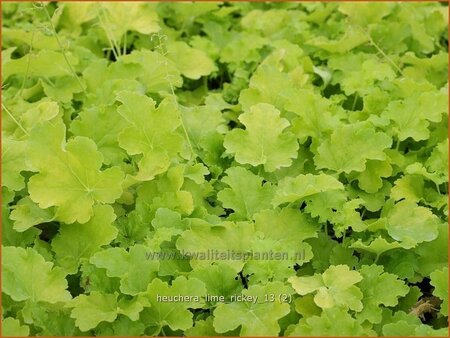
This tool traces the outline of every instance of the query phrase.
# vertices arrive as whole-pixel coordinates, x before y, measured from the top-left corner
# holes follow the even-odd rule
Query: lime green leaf
[[[204,337],[219,336],[220,334],[215,331],[213,324],[213,317],[209,316],[206,320],[200,320],[196,321],[195,320],[194,327],[190,328],[185,331],[185,335],[188,337]],[[232,331],[230,335],[230,336],[234,336],[237,334],[232,334],[236,331]],[[225,335],[227,334],[223,334],[221,335]]]
[[[366,54],[360,53],[356,54],[348,53],[350,54],[329,57],[328,66],[335,71],[332,82],[339,83],[346,95],[349,95],[357,93],[366,94],[372,91],[375,84],[380,81],[389,80],[393,80],[395,77],[395,72],[393,66],[389,63],[379,58],[373,54]]]
[[[20,321],[11,317],[7,317],[7,318],[2,319],[2,335],[6,337],[16,337],[16,336],[20,337],[29,336],[30,331],[28,326],[26,325],[21,325]]]
[[[317,305],[323,309],[327,309],[340,306],[356,311],[361,311],[363,307],[361,300],[363,296],[359,288],[354,285],[362,280],[361,274],[356,271],[352,271],[345,265],[330,266],[322,275],[318,274],[306,277],[291,277],[289,280],[296,292],[301,295],[305,295],[310,293],[315,292],[314,300]]]
[[[442,268],[444,269],[434,271],[430,276],[431,280],[431,284],[435,288],[432,294],[438,297],[443,301],[440,308],[440,312],[445,316],[449,315],[448,314],[448,276],[449,276],[448,272],[448,268]]]
[[[416,330],[420,330],[419,327],[421,324],[420,319],[411,313],[408,314],[402,311],[397,311],[399,312],[395,312],[393,316],[387,320],[389,322],[383,326],[381,330],[384,336],[395,336],[402,335],[415,336]]]
[[[344,309],[336,307],[337,308],[324,309],[321,315],[316,315],[306,318],[302,318],[289,334],[289,336],[329,336],[333,335],[342,336],[368,336],[375,335],[373,331],[360,325],[360,323],[356,320]]]
[[[93,291],[97,291],[101,293],[113,293],[119,290],[120,284],[120,278],[112,278],[107,276],[107,270],[100,268],[98,268],[94,265],[90,263],[86,260],[80,264],[80,286],[87,291],[85,293],[89,293]]]
[[[26,148],[27,144],[26,141],[18,141],[13,139],[9,137],[2,137],[2,186],[6,187],[11,190],[15,191],[20,190],[25,187],[24,178],[21,174],[21,171],[27,170],[27,167],[25,158]]]
[[[146,87],[148,91],[153,92],[167,91],[170,92],[173,87],[180,87],[182,83],[182,79],[175,63],[170,60],[166,57],[156,52],[152,52],[148,50],[135,51],[130,54],[121,57],[119,60],[131,70],[134,66],[139,79]]]
[[[361,173],[357,176],[359,183],[359,187],[363,190],[369,193],[374,193],[378,191],[383,186],[383,182],[382,177],[389,177],[392,173],[392,167],[388,162],[384,161],[372,160],[368,160],[366,163],[366,169]]]
[[[271,43],[273,50],[259,65],[249,81],[248,87],[240,92],[239,101],[244,111],[246,111],[254,105],[262,103],[270,104],[281,110],[291,97],[296,94],[296,90],[309,86],[310,76],[308,73],[313,71],[313,66],[310,59],[299,46],[286,40],[279,40]],[[256,45],[258,49],[263,46],[267,42],[256,36],[247,46]],[[239,53],[240,58],[250,53],[249,58],[257,58],[254,50],[249,52]],[[244,34],[242,38],[251,38],[251,35]],[[278,15],[274,15],[279,19]]]
[[[417,255],[414,262],[417,262],[421,269],[417,268],[416,271],[425,277],[430,275],[434,271],[442,268],[448,266],[448,241],[449,235],[448,233],[449,229],[448,224],[444,223],[438,224],[438,235],[436,239],[430,242],[424,242],[418,245],[414,250]]]
[[[204,183],[205,181],[204,177],[209,174],[208,168],[204,165],[202,163],[198,163],[192,166],[186,166],[185,169],[184,176],[194,181],[195,183],[200,184]]]
[[[269,238],[265,239],[255,239],[252,244],[252,249],[251,254],[245,264],[243,272],[247,277],[251,284],[259,283],[264,284],[271,281],[284,281],[288,278],[295,275],[295,264],[302,265],[311,260],[313,256],[311,246],[307,243],[301,242],[295,246],[285,248],[279,241]]]
[[[27,246],[35,241],[35,240],[39,235],[41,231],[36,228],[32,228],[23,232],[19,232],[13,229],[13,224],[10,218],[10,208],[9,204],[13,201],[14,197],[14,193],[3,187],[2,190],[2,230],[2,241],[5,246]]]
[[[356,267],[358,264],[358,259],[354,254],[354,250],[351,249],[344,246],[334,246],[334,247],[331,251],[330,259],[329,260],[331,265],[346,265],[350,267],[351,268]]]
[[[446,111],[448,114],[448,97],[445,93],[437,92],[425,92],[418,95],[412,95],[404,100],[391,102],[383,113],[384,116],[390,119],[394,122],[394,132],[398,137],[401,142],[409,137],[417,141],[428,139],[430,135],[429,126],[429,122],[437,122],[441,121],[442,116]]]
[[[255,230],[261,233],[261,238],[274,239],[285,248],[296,247],[301,242],[310,238],[317,237],[317,232],[318,228],[316,223],[310,218],[298,210],[294,209],[284,208],[280,210],[268,210],[262,211],[254,215],[255,225]]]
[[[448,176],[445,175],[447,174],[429,172],[425,166],[421,163],[417,162],[414,163],[409,165],[405,168],[405,173],[411,175],[420,175],[429,180],[437,184],[441,184],[447,181],[448,181]]]
[[[126,123],[120,115],[116,113],[116,107],[111,106],[105,107],[99,107],[95,106],[81,111],[78,115],[77,119],[73,120],[70,126],[70,131],[76,136],[82,136],[87,137],[96,142],[98,149],[104,157],[104,164],[116,164],[123,160],[126,155],[124,150],[120,148],[117,138],[118,134],[128,125]]]
[[[298,115],[298,117],[292,119],[293,131],[299,139],[301,143],[304,143],[308,137],[312,137],[314,139],[319,139],[325,135],[331,133],[335,127],[339,124],[339,120],[337,116],[333,115],[332,112],[336,108],[331,105],[331,102],[312,90],[300,89],[295,92],[295,94],[289,97],[284,106],[285,109]]]
[[[82,110],[88,110],[101,111],[104,105],[109,106],[114,104],[116,100],[116,94],[121,91],[130,91],[142,93],[146,91],[146,86],[137,80],[144,72],[143,67],[135,63],[125,63],[122,56],[117,62],[110,63],[103,59],[97,59],[92,61],[83,72],[83,77],[86,82],[87,90],[85,104]],[[165,85],[165,82],[155,82],[161,79],[157,78],[151,83],[156,84]],[[120,120],[120,115],[116,114],[113,120]],[[108,125],[107,121],[102,122]],[[102,126],[101,130],[105,129]]]
[[[76,221],[80,223],[86,223],[93,215],[93,205],[97,203],[113,203],[122,193],[121,183],[123,178],[121,170],[116,167],[100,170],[103,160],[102,155],[98,152],[94,142],[84,137],[77,137],[65,143],[65,127],[62,122],[53,124],[45,123],[34,128],[31,134],[27,153],[29,164],[39,173],[31,177],[28,184],[31,199],[44,209],[49,207],[56,206],[56,218],[66,223],[72,223]]]
[[[120,289],[124,294],[135,295],[146,290],[149,283],[155,277],[159,267],[159,262],[155,260],[152,260],[147,256],[148,248],[143,245],[138,244],[131,247],[128,251],[122,248],[109,248],[98,252],[90,258],[90,262],[97,266],[97,267],[106,269],[108,277],[119,277],[121,280],[121,284]]]
[[[174,280],[170,286],[159,279],[155,279],[148,286],[145,296],[148,300],[150,304],[149,315],[149,320],[143,323],[147,326],[153,326],[159,328],[157,334],[164,326],[168,326],[173,330],[186,330],[193,326],[193,315],[188,309],[194,309],[201,308],[204,301],[203,297],[207,294],[204,283],[195,278],[187,279],[184,277],[179,277]],[[178,299],[176,302],[174,297],[187,296],[187,299]],[[167,297],[167,300],[163,300],[163,297]]]
[[[190,230],[184,231],[177,241],[176,246],[179,250],[192,255],[190,263],[193,268],[208,266],[215,261],[220,261],[233,267],[237,273],[241,270],[244,264],[244,257],[243,253],[248,252],[254,236],[254,231],[253,224],[248,222],[241,222],[235,223],[229,222],[225,222],[219,225],[210,224],[202,220],[197,220],[193,219],[190,225]],[[234,259],[225,254],[232,251],[242,255]],[[212,255],[215,251],[218,256]]]
[[[128,4],[116,2],[117,3],[104,3],[100,4],[100,9],[106,10],[105,12],[97,11],[98,18],[103,29],[109,34],[109,38],[119,42],[123,34],[124,34],[128,31],[134,31],[143,34],[151,34],[159,31],[160,29],[156,12],[152,4],[146,3],[132,3]]]
[[[341,3],[337,9],[349,18],[350,18],[352,22],[362,26],[367,26],[367,25],[379,22],[382,18],[386,16],[393,10],[394,4],[392,3],[363,3],[359,6],[352,6],[348,3]]]
[[[442,142],[437,144],[434,149],[430,156],[425,163],[426,166],[429,172],[434,173],[440,176],[444,181],[448,179],[448,173],[447,168],[448,170],[449,146],[449,142],[447,138],[446,140]]]
[[[83,224],[67,224],[61,225],[58,235],[53,239],[51,244],[57,262],[70,273],[76,273],[81,259],[89,259],[95,252],[99,251],[101,246],[109,244],[117,235],[117,229],[112,224],[116,217],[112,207],[107,205],[98,205],[93,207],[94,214],[88,222]]]
[[[54,208],[42,209],[27,196],[19,201],[11,212],[10,219],[14,221],[14,225],[13,228],[17,231],[21,232],[25,231],[34,226],[39,224],[48,222],[53,220],[55,216]]]
[[[62,3],[57,5],[61,5],[62,11],[60,23],[63,27],[73,28],[91,20],[95,18],[98,14],[98,4],[89,2],[87,3]]]
[[[141,94],[123,91],[119,93],[117,98],[123,104],[119,107],[118,111],[127,123],[128,127],[123,130],[118,137],[120,146],[126,150],[130,155],[134,155],[143,154],[142,159],[138,162],[139,170],[136,178],[140,180],[151,180],[157,175],[168,170],[170,163],[170,159],[178,153],[181,149],[183,138],[175,131],[181,125],[180,115],[177,111],[176,106],[168,99],[162,102],[157,109],[155,107],[156,103],[151,99]]]
[[[144,335],[145,328],[144,324],[138,321],[133,321],[127,317],[119,315],[116,320],[112,323],[102,322],[95,328],[95,335],[98,336],[140,336]]]
[[[253,256],[249,258],[244,268],[244,272],[250,275],[251,283],[271,281],[283,281],[288,278],[295,275],[294,265],[302,265],[310,260],[313,256],[312,249],[310,245],[304,242],[307,239],[316,237],[318,225],[310,218],[298,210],[285,208],[280,210],[266,210],[254,215],[255,225],[255,229],[257,236],[252,243]]]
[[[240,32],[240,34],[235,34],[226,45],[225,44],[220,53],[220,61],[228,63],[239,63],[243,61],[258,60],[260,57],[258,51],[267,43],[267,39],[259,35],[252,32]]]
[[[439,219],[428,209],[418,205],[414,202],[409,200],[403,200],[394,205],[394,206],[389,212],[387,218],[388,222],[387,226],[387,230],[390,236],[397,241],[401,241],[401,245],[405,248],[409,248],[413,247],[419,243],[433,241],[438,235],[438,229]]]
[[[239,280],[236,279],[237,275],[236,271],[226,264],[219,264],[202,267],[194,270],[189,274],[190,278],[195,278],[201,280],[205,285],[208,295],[213,296],[222,296],[224,300],[229,298],[232,295],[237,294],[241,291],[243,287]],[[212,300],[213,304],[215,302],[220,303],[220,299],[219,301]]]
[[[82,334],[75,325],[75,321],[70,316],[70,310],[56,304],[54,305],[39,303],[32,306],[27,306],[21,311],[25,321],[32,322],[32,327],[43,336],[79,336]]]
[[[173,61],[176,65],[181,74],[191,79],[198,79],[203,76],[207,76],[217,69],[215,65],[205,52],[191,47],[184,42],[178,41],[179,42],[174,42],[167,45],[167,57]]]
[[[33,45],[33,50],[40,50],[44,49],[49,50],[59,50],[60,48],[57,41],[53,36],[44,34],[44,32],[37,30],[32,30],[30,31],[22,29],[7,28],[5,27],[2,31],[5,46],[21,44]],[[60,37],[62,45],[67,47],[67,41],[65,41]]]
[[[394,185],[391,191],[391,196],[397,201],[403,199],[410,200],[414,202],[418,202],[423,199],[424,195],[424,181],[422,177],[418,175],[406,175],[396,180]]]
[[[222,179],[222,182],[226,183],[231,188],[225,188],[218,193],[218,200],[221,201],[224,207],[234,210],[234,217],[238,218],[251,219],[252,216],[259,211],[270,208],[270,203],[272,199],[274,190],[270,183],[262,184],[263,179],[250,171],[241,167],[232,167],[226,171],[227,176]]]
[[[354,199],[346,202],[342,205],[342,209],[332,215],[331,220],[334,224],[334,228],[337,236],[341,236],[347,229],[352,228],[353,231],[360,232],[366,230],[366,224],[362,221],[360,213],[356,209],[360,208],[361,205],[364,201],[361,199]]]
[[[363,293],[363,309],[357,316],[358,320],[362,321],[367,320],[372,323],[380,323],[382,319],[382,309],[380,305],[388,306],[392,307],[398,305],[398,297],[404,297],[409,291],[408,286],[395,275],[384,272],[382,266],[378,265],[365,265],[359,270],[363,278],[358,285]],[[389,289],[389,293],[385,291]]]
[[[214,328],[218,333],[222,333],[233,330],[241,326],[240,336],[255,336],[266,335],[277,336],[280,332],[280,327],[277,321],[289,313],[289,304],[280,301],[280,295],[290,295],[292,291],[289,287],[280,282],[269,283],[264,286],[257,285],[251,286],[248,290],[244,290],[242,294],[255,300],[255,302],[231,302],[227,304],[219,304],[214,311]],[[270,297],[274,296],[274,301],[266,301],[266,295]]]
[[[401,320],[394,323],[389,323],[383,326],[383,327],[382,331],[384,336],[395,336],[402,335],[413,336],[414,334],[415,329],[415,325],[408,323],[405,320]]]
[[[15,139],[24,140],[28,139],[29,133],[34,127],[45,121],[56,121],[61,116],[59,107],[57,103],[44,98],[42,100],[32,104],[27,104],[22,107],[10,111],[3,107],[6,114],[2,116],[5,123],[8,127],[2,129],[5,134],[7,129],[9,131],[15,130],[12,133]]]
[[[285,119],[280,117],[280,112],[271,105],[262,103],[250,107],[250,111],[240,115],[239,119],[245,126],[246,130],[234,129],[225,136],[224,145],[228,153],[235,155],[236,161],[242,164],[250,164],[253,166],[263,165],[266,171],[271,172],[282,167],[288,167],[292,163],[292,159],[297,157],[298,144],[293,134],[284,130],[289,126],[289,122]]]
[[[347,200],[347,195],[345,191],[341,190],[330,190],[318,194],[307,196],[305,199],[307,204],[305,210],[307,212],[313,217],[319,217],[320,222],[325,222],[334,218],[336,210],[341,210],[341,209]]]
[[[362,124],[343,125],[335,129],[330,138],[326,140],[318,146],[314,161],[318,169],[327,168],[339,172],[349,173],[353,171],[363,172],[365,170],[367,159],[384,161],[387,158],[383,150],[390,147],[392,141],[389,136],[381,132],[376,132],[375,129],[364,123]]]
[[[220,157],[224,151],[223,144],[223,135],[219,132],[225,129],[223,116],[219,109],[213,108],[208,105],[204,106],[198,106],[186,108],[182,107],[182,117],[186,127],[190,140],[205,163],[205,164],[219,166],[221,171],[223,170],[221,167],[222,165]]]
[[[429,337],[434,336],[439,337],[448,336],[449,332],[448,328],[433,329],[431,326],[422,324],[415,328],[415,334],[416,336]]]
[[[307,41],[307,44],[323,49],[329,52],[334,53],[343,54],[348,52],[354,48],[360,45],[369,41],[369,37],[360,30],[354,27],[349,26],[344,35],[340,39],[336,40],[330,40],[324,37],[320,36]]]
[[[295,310],[304,317],[310,317],[315,315],[319,315],[322,311],[322,309],[317,306],[314,302],[313,295],[309,294],[295,299],[294,304]]]
[[[379,256],[383,253],[390,250],[403,247],[402,246],[402,245],[397,242],[389,242],[385,239],[380,236],[371,241],[368,245],[364,243],[359,239],[349,247],[370,252],[374,254],[378,257]]]
[[[33,303],[40,302],[54,303],[67,301],[71,299],[70,293],[66,290],[68,285],[63,271],[58,267],[54,267],[53,263],[45,261],[43,257],[32,248],[25,249],[18,247],[7,246],[2,248],[3,286],[3,292],[11,297],[14,301],[28,301]]]
[[[287,177],[280,180],[272,204],[275,206],[279,206],[280,204],[294,202],[308,196],[331,190],[341,190],[345,188],[342,183],[332,176],[324,174],[312,175],[314,174],[301,174],[294,178],[290,177]]]
[[[148,305],[148,304],[142,297],[138,296],[139,297],[131,298],[132,299],[125,298],[121,298],[118,302],[118,308],[117,313],[125,315],[133,321],[138,321],[140,312],[144,309],[144,305]]]
[[[2,192],[3,286],[2,304],[4,334],[65,337],[86,336],[443,336],[447,335],[448,207],[448,7],[437,2],[415,3],[276,2],[184,3],[173,2],[145,3],[7,2],[2,5]],[[418,308],[431,294],[436,301],[422,319]],[[432,283],[428,291],[415,286],[425,281]]]
[[[113,322],[117,316],[117,295],[109,294],[103,294],[95,291],[87,295],[82,294],[75,298],[65,306],[72,308],[71,317],[74,318],[77,326],[81,331],[87,331],[96,327],[101,321]]]
[[[194,202],[192,194],[188,191],[182,189],[185,182],[184,173],[184,166],[179,165],[171,168],[163,175],[154,180],[141,185],[138,190],[138,195],[136,202],[139,207],[146,210],[150,209],[152,213],[156,212],[158,208],[167,208],[177,212],[183,215],[189,215],[192,213],[194,206]]]
[[[47,77],[66,76],[74,76],[68,63],[73,67],[78,63],[78,59],[74,55],[69,52],[65,52],[65,56],[59,52],[48,50],[42,50],[37,53],[28,54],[18,59],[13,59],[8,61],[3,64],[2,78],[6,79],[12,75],[24,75],[28,74],[33,76],[49,78]]]
[[[50,98],[56,101],[66,103],[70,102],[73,98],[75,93],[79,93],[83,91],[77,79],[73,75],[69,76],[65,76],[56,78],[53,82],[43,80],[39,81],[43,88],[45,94]]]

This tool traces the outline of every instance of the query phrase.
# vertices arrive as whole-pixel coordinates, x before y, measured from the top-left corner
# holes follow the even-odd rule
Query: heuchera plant
[[[2,3],[2,336],[140,336],[144,335],[189,336],[448,336],[448,3],[366,2],[207,3],[81,2],[22,3]]]

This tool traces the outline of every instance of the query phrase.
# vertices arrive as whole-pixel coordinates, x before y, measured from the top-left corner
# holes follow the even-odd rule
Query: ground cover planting
[[[70,2],[28,3],[3,2],[2,13],[2,336],[448,336],[448,3],[368,2],[221,2]]]

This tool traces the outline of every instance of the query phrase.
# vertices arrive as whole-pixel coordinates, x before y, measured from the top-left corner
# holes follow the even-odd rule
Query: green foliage
[[[248,297],[258,297],[258,303],[248,305],[244,303],[239,303],[219,304],[214,312],[214,328],[219,333],[227,332],[241,326],[240,335],[245,336],[276,335],[280,330],[277,320],[288,314],[290,309],[289,304],[284,303],[279,301],[279,295],[291,293],[290,288],[282,283],[278,282],[269,283],[264,286],[255,285],[244,291],[242,294]],[[266,295],[274,295],[276,301],[270,302],[265,302]]]
[[[76,221],[83,223],[87,222],[93,215],[93,203],[113,203],[122,193],[121,183],[124,175],[118,167],[114,167],[101,170],[103,159],[102,155],[98,152],[96,145],[91,139],[83,137],[76,137],[70,140],[65,145],[65,125],[61,120],[52,124],[48,122],[36,126],[32,131],[29,138],[26,158],[32,170],[39,172],[30,178],[28,186],[30,196],[42,209],[57,206],[55,219],[67,223],[72,223]]]
[[[448,315],[448,291],[447,293],[448,287],[448,268],[446,267],[442,269],[434,271],[430,276],[431,278],[431,283],[435,288],[433,294],[438,297],[443,301],[441,305],[441,313],[446,316]]]
[[[226,176],[221,181],[229,186],[229,188],[225,188],[220,191],[217,196],[217,199],[222,202],[224,207],[234,210],[233,216],[251,219],[256,212],[270,208],[270,203],[273,197],[274,189],[270,183],[261,184],[264,179],[241,167],[232,167],[225,172]]]
[[[6,246],[2,248],[3,284],[3,292],[15,301],[19,302],[24,301],[28,303],[34,303],[41,302],[54,303],[67,301],[71,298],[70,294],[67,290],[67,282],[65,279],[65,274],[59,267],[55,267],[53,263],[46,261],[35,249],[29,248],[26,249],[18,247]]]
[[[30,335],[29,334],[29,328],[25,325],[21,325],[20,321],[11,317],[7,317],[9,318],[4,318],[2,321],[2,329],[3,335],[12,337],[17,336],[21,337]]]
[[[280,118],[280,112],[270,105],[261,103],[251,107],[249,112],[244,113],[239,116],[239,120],[247,128],[244,130],[238,129],[234,129],[227,134],[224,141],[224,145],[228,153],[235,154],[235,158],[238,163],[245,164],[249,164],[253,166],[264,165],[265,171],[272,172],[282,167],[287,167],[291,165],[292,161],[297,155],[298,144],[293,134],[288,132],[282,133],[289,126],[289,122],[286,119]]]
[[[435,2],[55,2],[4,2],[2,12],[2,334],[10,336],[448,336],[448,4]]]
[[[301,295],[306,295],[312,292],[315,292],[314,300],[316,304],[323,309],[338,307],[345,307],[358,312],[362,310],[362,294],[359,288],[354,285],[362,280],[362,276],[358,272],[349,270],[348,266],[344,265],[331,266],[322,274],[315,274],[314,276],[302,277],[291,277],[289,280],[296,292]]]

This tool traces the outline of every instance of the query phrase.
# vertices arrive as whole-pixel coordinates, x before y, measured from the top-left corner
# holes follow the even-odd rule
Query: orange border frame
[[[91,1],[87,0],[63,0],[58,2],[356,2],[397,2],[392,0],[372,0],[368,1],[360,0],[291,0],[275,0],[271,1],[257,0],[228,0],[224,1],[212,0],[199,0],[195,1],[189,0],[159,0],[108,0]],[[450,19],[450,0],[400,0],[399,2],[442,2],[449,3],[447,10],[448,15]],[[2,2],[34,2],[36,1],[24,0],[0,0],[0,11],[2,14]],[[313,336],[316,338],[359,338],[356,336]],[[0,51],[2,46],[2,26],[3,28],[2,16],[0,16]],[[136,338],[141,336],[102,336],[106,338]],[[2,238],[2,225],[0,220],[0,258],[2,254],[1,244],[3,243]],[[2,320],[0,316],[0,338],[7,337],[2,335]],[[1,292],[2,280],[2,271],[0,268],[0,290]],[[448,241],[448,258],[450,255],[450,235]],[[449,97],[448,102],[448,106],[450,110],[450,87],[448,90]],[[2,300],[2,294],[0,291],[0,310],[1,312]],[[63,336],[66,338],[78,338],[82,336]],[[450,35],[450,25],[448,25],[448,38]],[[450,69],[448,69],[448,78],[450,83]],[[178,336],[165,336],[168,338],[178,338]],[[396,336],[392,338],[403,338],[408,336]],[[448,62],[450,65],[450,55],[448,52]],[[450,118],[448,118],[448,128],[450,128]],[[447,200],[450,205],[450,193]],[[448,172],[450,177],[450,165],[449,163]],[[2,126],[2,121],[0,117],[0,129]],[[245,336],[249,338],[260,338],[258,337]],[[0,68],[0,79],[2,73],[1,66]],[[58,337],[56,336],[40,336],[43,337]],[[436,336],[439,337],[450,337],[450,331],[449,336]],[[44,2],[53,2],[50,0],[45,0]],[[448,304],[448,309],[450,313],[450,304]],[[0,104],[3,98],[0,95]],[[0,203],[3,197],[0,194]],[[0,184],[2,179],[0,171]],[[2,142],[0,136],[0,147]],[[221,336],[211,336],[214,337],[223,337]],[[2,166],[0,160],[0,169]],[[0,208],[0,217],[2,212]],[[450,219],[448,222],[450,228]],[[450,278],[450,269],[449,271],[449,280]],[[93,336],[85,336],[89,338]],[[450,324],[448,328],[450,330]]]

